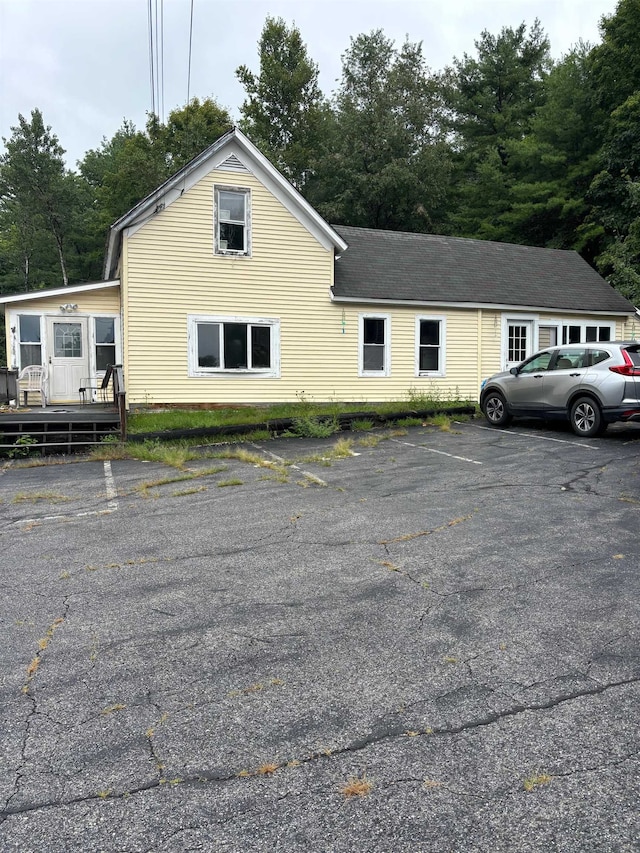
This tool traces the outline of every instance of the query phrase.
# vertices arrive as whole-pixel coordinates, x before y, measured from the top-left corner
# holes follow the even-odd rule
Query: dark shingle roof
[[[434,235],[386,231],[345,226],[333,226],[350,246],[335,264],[334,296],[365,301],[375,299],[437,303],[479,303],[580,311],[633,312],[633,306],[575,252]]]

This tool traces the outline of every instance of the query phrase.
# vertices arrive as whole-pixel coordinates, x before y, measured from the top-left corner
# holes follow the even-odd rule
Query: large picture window
[[[275,377],[279,375],[279,321],[274,319],[254,318],[233,318],[193,316],[189,318],[190,347],[189,363],[190,375],[199,376],[222,373],[248,373]]]
[[[229,187],[215,187],[215,253],[220,254],[243,255],[250,255],[250,195],[249,190]]]
[[[445,318],[433,317],[416,317],[416,375],[445,376]]]
[[[359,329],[360,333],[360,343],[359,374],[363,376],[387,376],[390,372],[390,319],[388,315],[360,315]]]

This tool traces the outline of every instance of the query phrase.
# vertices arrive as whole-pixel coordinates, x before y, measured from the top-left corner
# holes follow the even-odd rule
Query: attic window
[[[234,255],[250,255],[250,193],[248,189],[229,187],[215,187],[215,254]]]

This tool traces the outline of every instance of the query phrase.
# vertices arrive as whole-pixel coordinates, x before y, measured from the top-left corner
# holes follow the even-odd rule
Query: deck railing
[[[103,387],[107,387],[110,381],[112,382],[113,396],[113,401],[119,413],[121,440],[126,442],[127,436],[127,421],[126,398],[126,392],[122,365],[110,365],[107,369],[103,382]]]

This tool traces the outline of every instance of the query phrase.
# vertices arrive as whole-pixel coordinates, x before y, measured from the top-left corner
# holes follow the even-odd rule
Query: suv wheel
[[[509,414],[504,396],[499,391],[489,391],[483,402],[483,410],[486,418],[490,425],[497,427],[501,427],[508,426],[512,420],[512,416]]]
[[[603,420],[600,408],[593,398],[589,397],[580,397],[572,404],[570,412],[570,421],[573,431],[578,435],[584,437],[593,437],[605,431],[607,424]]]

